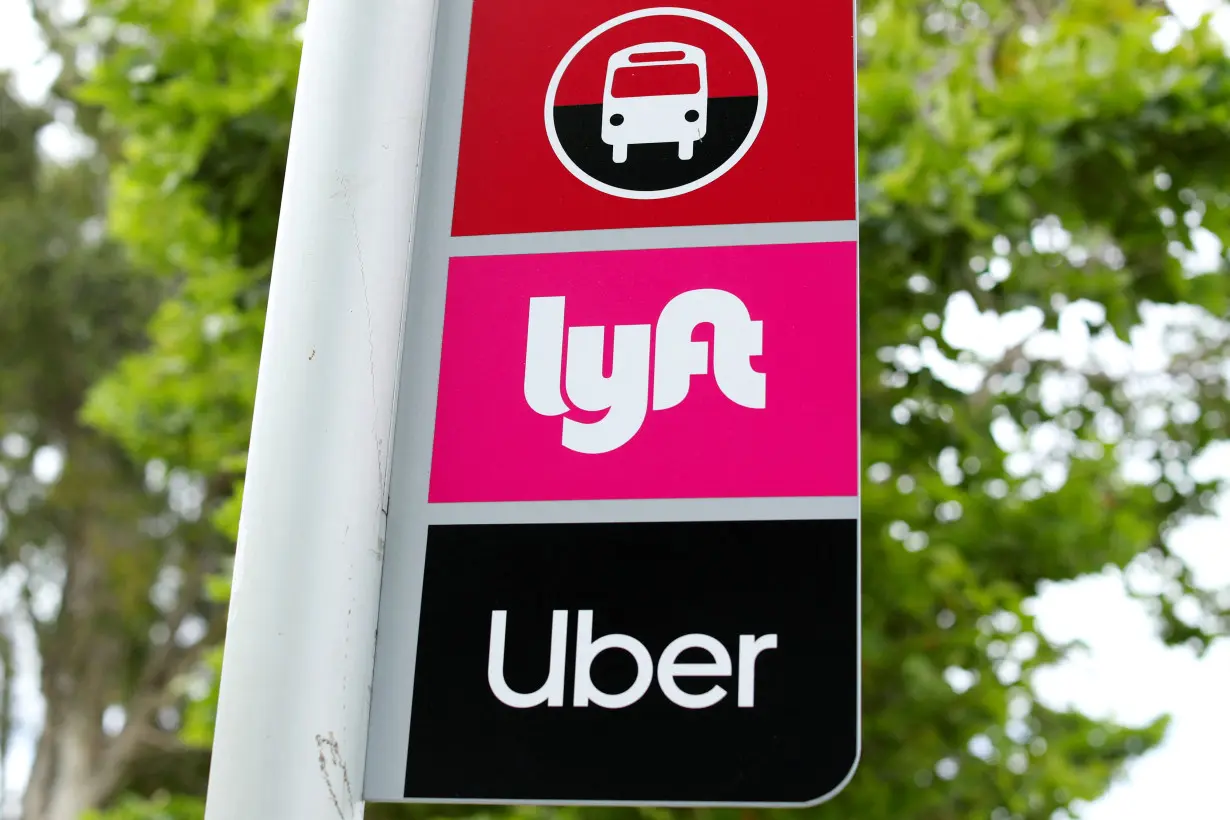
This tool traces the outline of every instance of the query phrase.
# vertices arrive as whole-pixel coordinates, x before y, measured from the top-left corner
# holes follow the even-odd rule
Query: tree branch
[[[991,393],[989,383],[994,376],[1005,376],[1011,374],[1018,362],[1029,360],[1024,353],[1025,340],[1005,352],[1002,358],[993,365],[987,368],[986,373],[978,390],[969,396],[969,403],[972,407],[979,408],[983,407],[991,397]]]
[[[225,631],[225,608],[220,606],[210,613],[206,634],[198,641],[189,646],[182,646],[176,643],[175,637],[189,616],[194,615],[204,596],[204,581],[207,574],[200,563],[194,561],[190,566],[175,608],[167,615],[168,639],[151,653],[139,675],[135,691],[126,708],[126,722],[124,728],[104,749],[91,787],[99,794],[109,793],[124,775],[128,765],[142,748],[154,747],[167,750],[183,748],[176,737],[172,743],[167,734],[151,724],[158,711],[172,702],[176,696],[170,687],[174,681],[191,670],[206,649],[217,644]]]

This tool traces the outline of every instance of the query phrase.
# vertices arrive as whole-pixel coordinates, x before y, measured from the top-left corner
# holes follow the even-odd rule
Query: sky
[[[1188,820],[1223,820],[1230,792],[1226,777],[1227,739],[1230,735],[1230,642],[1220,641],[1200,660],[1190,649],[1163,647],[1144,605],[1129,598],[1118,570],[1070,582],[1045,585],[1032,605],[1042,632],[1053,641],[1083,640],[1089,650],[1039,675],[1035,684],[1040,699],[1051,707],[1073,706],[1088,714],[1140,726],[1167,712],[1173,720],[1163,746],[1128,766],[1125,777],[1104,796],[1079,812],[1087,820],[1155,820],[1160,817]],[[1097,312],[1097,306],[1077,302],[1067,308],[1059,332],[1038,333],[1028,310],[1002,316],[980,314],[971,299],[952,299],[941,331],[948,342],[989,360],[1026,336],[1037,354],[1058,356],[1075,365],[1091,356],[1126,373],[1137,374],[1140,386],[1164,364],[1163,327],[1184,317],[1156,312],[1129,345],[1091,336],[1081,317]],[[25,97],[38,100],[55,74],[55,63],[40,60],[44,50],[28,13],[27,0],[0,0],[0,70],[16,70],[18,91]],[[1195,570],[1197,580],[1204,588],[1230,588],[1230,494],[1221,498],[1218,516],[1191,522],[1173,533],[1170,544]],[[1179,0],[1169,3],[1175,17],[1161,28],[1155,41],[1162,49],[1205,11],[1215,11],[1217,27],[1230,42],[1230,7],[1215,0]],[[27,720],[35,727],[41,719],[41,708],[31,667],[18,682],[18,696]],[[67,126],[49,128],[43,135],[43,149],[58,157],[76,152],[80,144]],[[32,751],[28,738],[13,749],[5,766],[10,788],[26,780]],[[1216,237],[1206,232],[1196,234],[1196,252],[1188,261],[1193,269],[1213,267],[1222,248]],[[1199,465],[1202,476],[1230,479],[1229,443],[1206,454]],[[1061,226],[1041,226],[1034,243],[1062,246],[1067,240]],[[929,361],[938,373],[948,366],[954,382],[964,377],[955,364]],[[1137,565],[1127,571],[1132,582],[1148,583],[1147,570]],[[987,275],[994,275],[996,260],[992,260]],[[0,575],[0,595],[7,581]]]

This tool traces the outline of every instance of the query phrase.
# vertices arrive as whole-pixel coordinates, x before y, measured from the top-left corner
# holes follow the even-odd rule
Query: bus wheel
[[[628,144],[617,144],[613,146],[613,161],[617,164],[621,164],[626,162],[628,155]]]
[[[678,156],[680,160],[689,160],[693,158],[694,152],[694,141],[685,141],[678,144]]]

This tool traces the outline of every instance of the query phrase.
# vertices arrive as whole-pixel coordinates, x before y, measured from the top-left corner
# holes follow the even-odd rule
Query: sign
[[[860,754],[857,214],[853,6],[787,0],[766,6],[739,0],[696,0],[669,8],[638,0],[448,0],[440,3],[393,460],[364,798],[378,802],[739,806],[804,806],[830,799],[851,779]]]
[[[857,375],[856,281],[849,274],[857,262],[854,243],[819,243],[456,258],[449,265],[429,500],[436,503],[686,498],[853,497],[858,487],[857,406],[850,398]]]
[[[658,199],[691,193],[721,176],[747,154],[763,123],[768,98],[764,67],[753,46],[734,27],[711,15],[688,9],[641,9],[603,22],[575,43],[557,66],[546,91],[546,133],[558,160],[581,181],[604,193],[631,199]]]
[[[473,8],[464,77],[452,88],[464,97],[459,145],[453,147],[452,236],[463,237],[624,228],[763,224],[850,223],[857,219],[855,131],[854,5],[783,0],[767,6],[742,0],[694,0],[688,8],[654,8],[652,1],[471,0],[462,4]],[[615,133],[627,129],[627,161],[615,163],[621,144]],[[681,145],[700,131],[690,159],[680,159]],[[706,121],[687,122],[687,112],[704,110]],[[672,138],[659,144],[638,142],[663,133]],[[626,120],[618,127],[610,121],[617,113]],[[702,89],[710,105],[698,105]]]

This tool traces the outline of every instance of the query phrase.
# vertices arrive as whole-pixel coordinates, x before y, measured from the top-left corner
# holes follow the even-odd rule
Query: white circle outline
[[[743,158],[759,134],[764,120],[767,106],[767,77],[762,63],[752,44],[736,29],[713,15],[685,8],[671,7],[656,7],[629,12],[611,19],[588,32],[567,52],[557,67],[548,86],[544,113],[547,136],[553,150],[560,162],[578,179],[592,188],[617,197],[636,200],[658,200],[689,193],[707,185],[722,176]],[[684,17],[706,23],[717,28],[737,43],[752,64],[758,86],[758,105],[751,129],[741,145],[727,161],[705,176],[684,185],[658,191],[637,191],[619,188],[597,180],[578,167],[563,149],[556,132],[553,113],[555,99],[564,73],[581,50],[602,34],[618,26],[631,21],[656,16]]]

